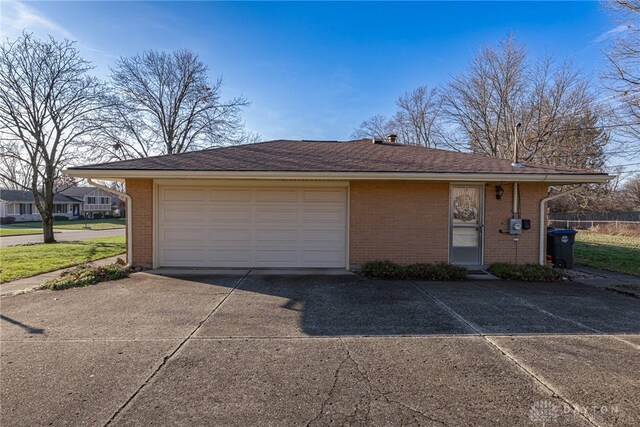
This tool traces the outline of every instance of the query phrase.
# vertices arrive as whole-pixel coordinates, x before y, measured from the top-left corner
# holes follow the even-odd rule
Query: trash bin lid
[[[547,233],[549,235],[573,235],[577,233],[577,230],[569,229],[555,229],[551,230],[548,230]]]

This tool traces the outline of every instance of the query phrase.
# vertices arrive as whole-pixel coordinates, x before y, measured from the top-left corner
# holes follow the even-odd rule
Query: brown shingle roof
[[[210,149],[192,152],[121,161],[70,168],[70,170],[109,170],[124,171],[128,170],[161,171],[230,171],[255,172],[262,171],[285,172],[379,172],[447,173],[536,174],[602,174],[597,171],[550,166],[526,164],[524,168],[513,167],[510,160],[502,159],[480,155],[398,144],[384,143],[373,144],[371,140],[337,141],[305,141],[278,140],[258,143]]]

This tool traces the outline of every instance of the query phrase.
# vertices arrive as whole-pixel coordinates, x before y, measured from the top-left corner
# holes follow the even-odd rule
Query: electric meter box
[[[511,218],[509,221],[509,234],[521,234],[522,232],[522,219],[518,218]]]

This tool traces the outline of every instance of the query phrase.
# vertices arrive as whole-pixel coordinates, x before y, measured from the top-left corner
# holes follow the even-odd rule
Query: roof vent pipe
[[[514,131],[513,152],[513,161],[511,165],[513,167],[519,168],[523,168],[525,166],[519,161],[518,144],[518,132],[519,128],[523,125],[521,123],[517,123],[515,128]]]
[[[374,137],[372,139],[372,143],[375,144],[380,144],[384,141],[380,138]]]
[[[387,135],[387,139],[389,143],[396,143],[397,139],[397,135],[392,133]]]

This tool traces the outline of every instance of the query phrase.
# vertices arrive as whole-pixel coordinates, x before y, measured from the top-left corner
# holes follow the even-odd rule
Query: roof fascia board
[[[135,170],[65,169],[64,173],[72,177],[112,180],[119,180],[129,178],[138,178],[159,179],[163,178],[176,179],[238,179],[253,180],[257,179],[290,180],[371,180],[379,181],[402,180],[447,181],[478,182],[517,182],[543,182],[560,184],[565,183],[603,183],[613,179],[614,175],[600,174],[529,174],[465,173],[426,173],[404,172],[296,172],[244,171],[177,171]]]

